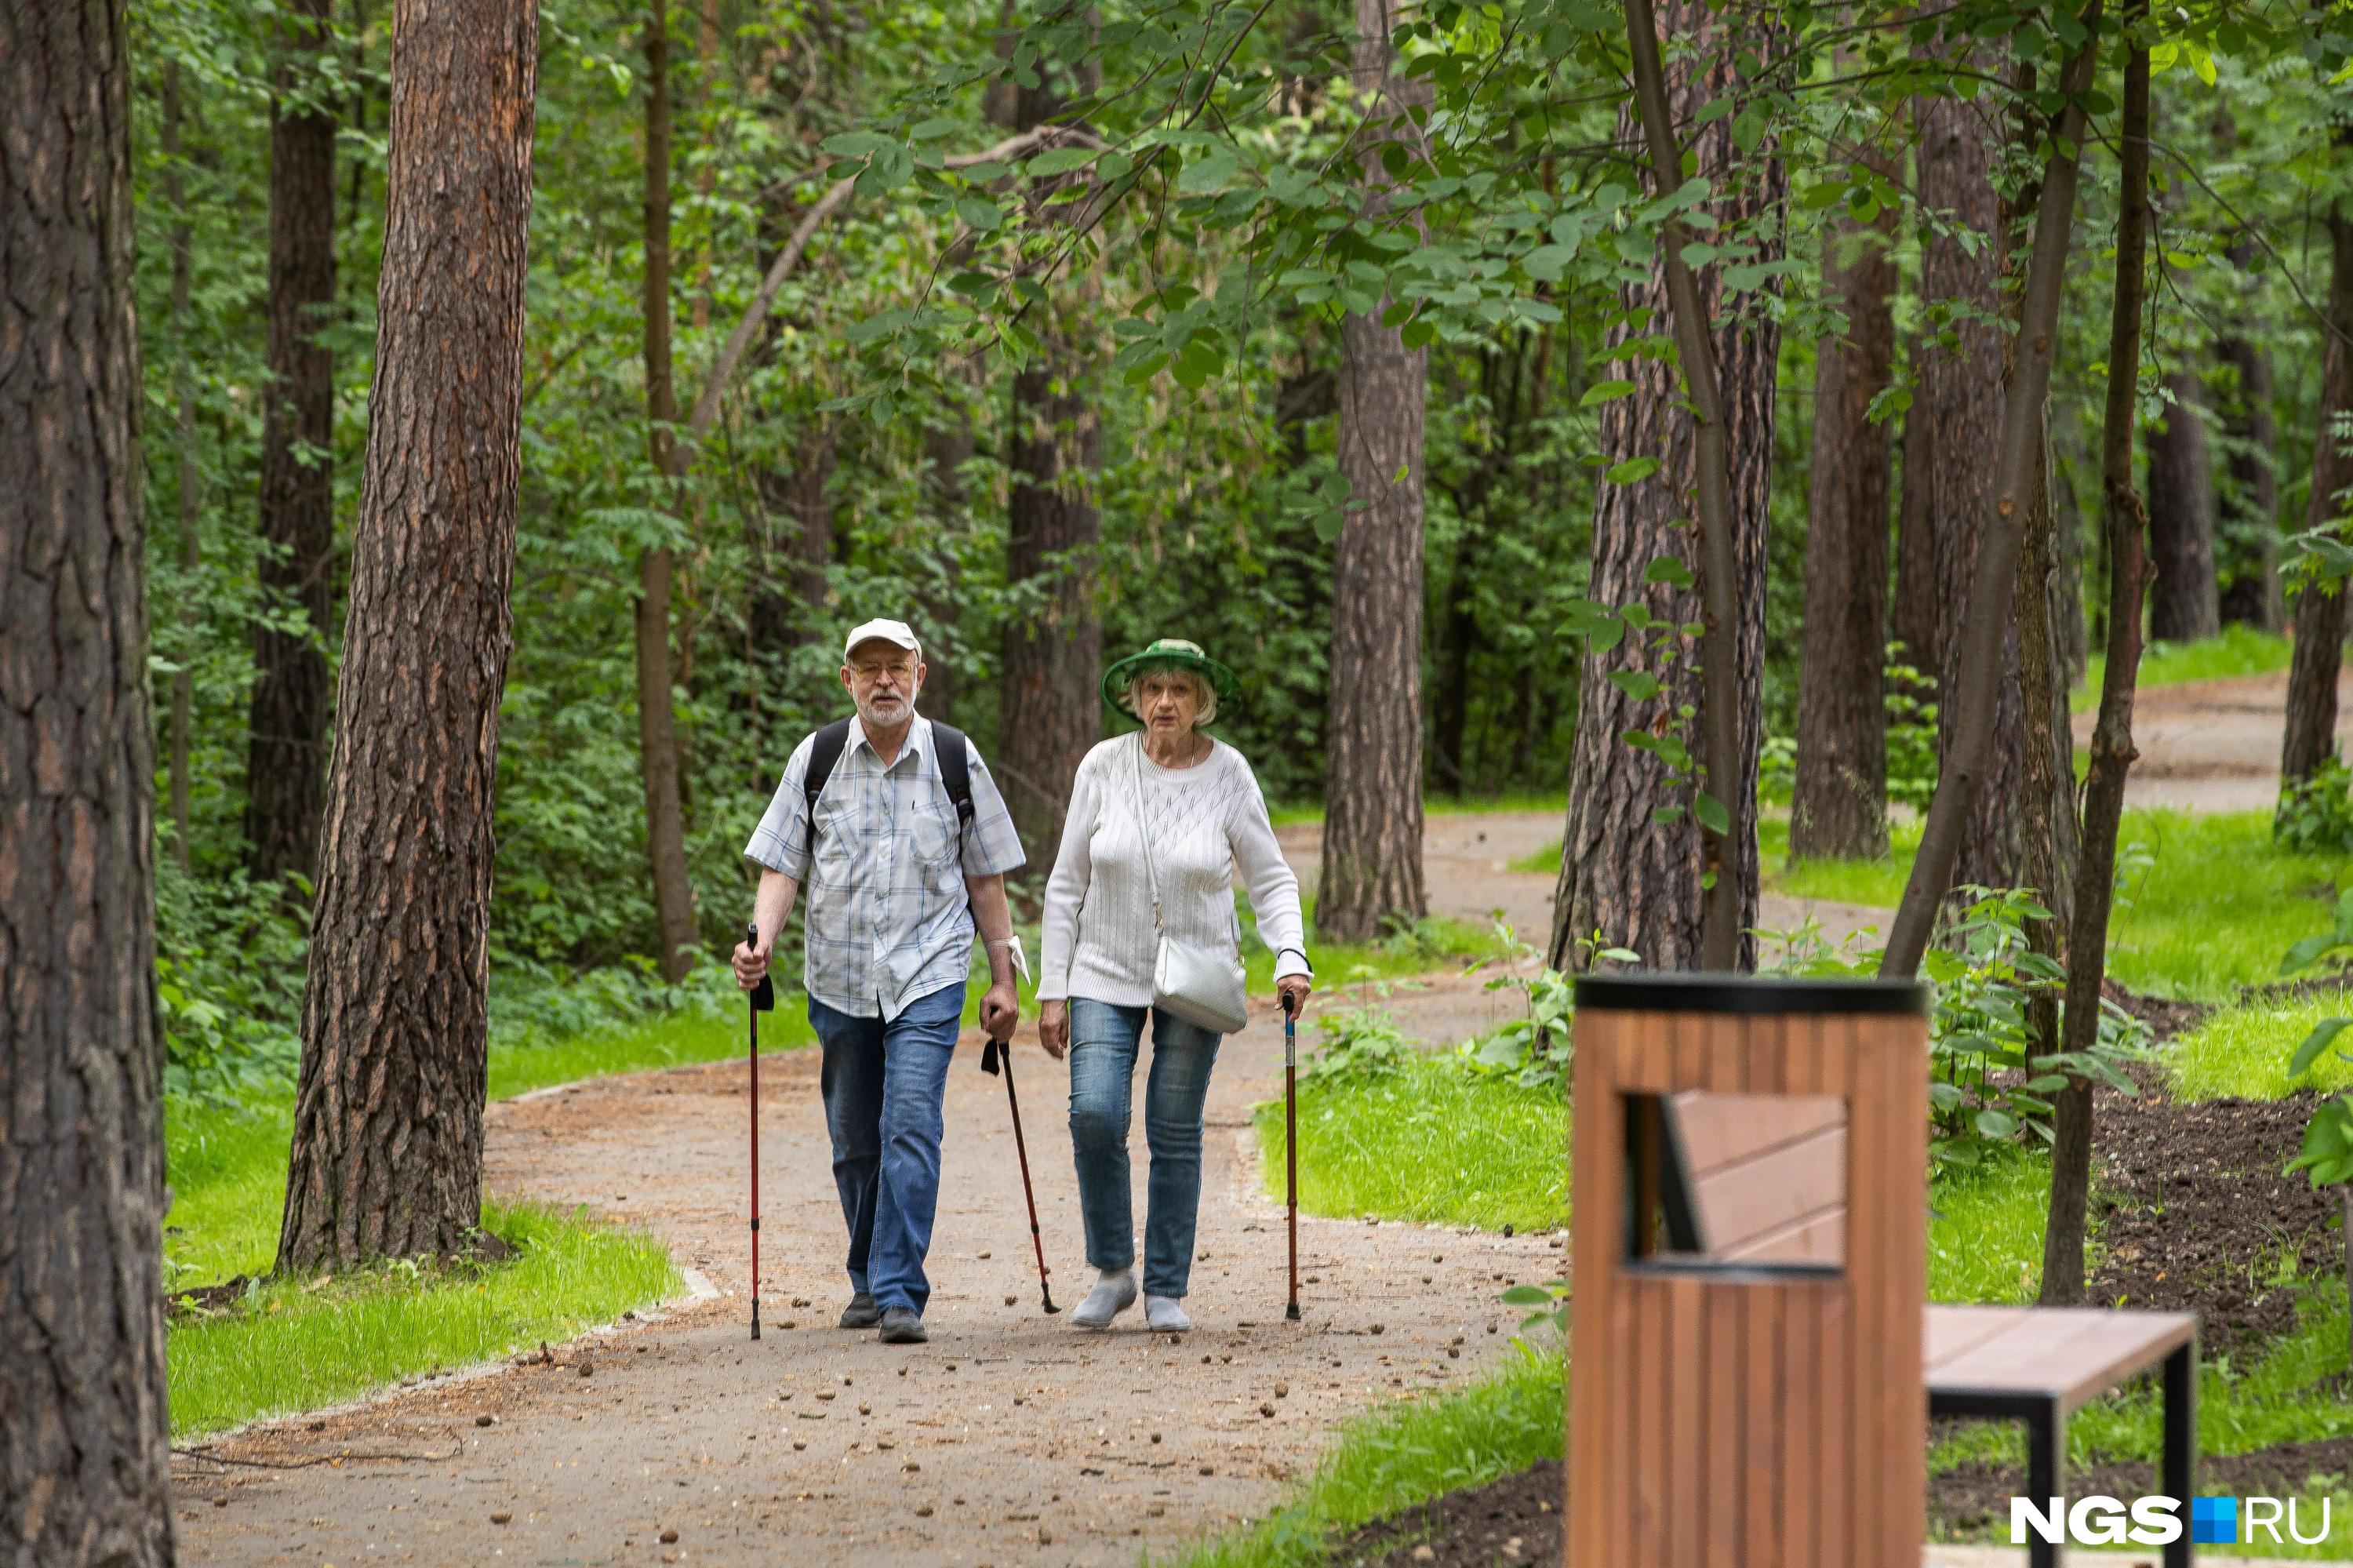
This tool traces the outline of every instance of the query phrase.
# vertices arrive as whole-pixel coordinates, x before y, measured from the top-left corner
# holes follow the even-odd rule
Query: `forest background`
[[[1092,670],[1155,635],[1190,636],[1238,670],[1245,694],[1220,723],[1280,804],[1366,789],[1400,758],[1431,796],[1562,795],[1584,706],[1672,736],[1676,654],[1583,656],[1621,594],[1593,588],[1596,524],[1634,541],[1637,596],[1676,614],[1681,503],[1651,455],[1672,388],[1624,367],[1663,360],[1653,229],[1623,152],[1624,87],[1594,51],[1613,19],[1440,7],[1402,35],[1409,90],[1440,91],[1439,153],[1365,166],[1422,242],[1380,235],[1374,266],[1311,242],[1353,190],[1366,92],[1350,86],[1355,16],[1318,5],[1145,7],[1134,15],[712,1],[658,8],[562,3],[543,13],[512,656],[500,718],[492,965],[504,1022],[650,1001],[736,931],[744,842],[792,745],[839,709],[839,634],[869,615],[907,615],[930,651],[925,710],[969,729],[1006,777],[1041,873],[1074,757],[1103,729]],[[283,1075],[297,1055],[304,916],[276,886],[311,869],[375,341],[388,20],[380,6],[134,5],[134,160],[158,725],[161,962],[175,1087]],[[1743,663],[1763,790],[1786,800],[1807,749],[1879,748],[1880,794],[1823,853],[1883,847],[1883,798],[1924,807],[1936,777],[1935,699],[1966,599],[1976,472],[1990,469],[2011,232],[2042,143],[2032,79],[2060,51],[2029,10],[1985,7],[1983,92],[1948,69],[1910,124],[1901,90],[1906,33],[1796,13],[1711,58],[1671,60],[1727,221],[1694,256],[1720,302],[1744,495]],[[2340,162],[2332,23],[2216,13],[2158,19],[2154,231],[2139,404],[2162,640],[2215,638],[2217,671],[2284,664],[2282,539],[2331,515],[2310,505]],[[2047,422],[2054,643],[2071,684],[2105,635],[2098,514],[2116,164],[2088,158]],[[1417,406],[1358,413],[1411,429],[1409,519],[1351,497],[1342,463],[1345,312],[1387,303],[1428,384]],[[1863,693],[1863,712],[1801,725],[1810,577],[1873,608],[1817,682]],[[2016,824],[1994,823],[1960,880],[2027,882]],[[1335,701],[1384,706],[1372,760],[1333,757]],[[1358,938],[1418,916],[1419,874],[1346,912]],[[1588,932],[1672,967],[1679,942],[1628,916]],[[1404,663],[1335,650],[1336,557],[1343,626],[1379,626]],[[1690,798],[1689,770],[1667,766],[1622,788],[1651,806]],[[1391,569],[1346,568],[1350,530],[1392,535]],[[1666,17],[1709,47],[1715,15],[1692,5]],[[1692,821],[1648,830],[1695,865]],[[2019,768],[2014,664],[2003,744]]]

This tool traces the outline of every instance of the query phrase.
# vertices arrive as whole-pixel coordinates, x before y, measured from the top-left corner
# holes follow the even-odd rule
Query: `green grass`
[[[1361,981],[1400,979],[1462,967],[1480,959],[1505,957],[1505,942],[1493,927],[1449,916],[1429,916],[1376,943],[1324,942],[1315,934],[1313,896],[1303,898],[1307,944],[1319,987],[1327,990]],[[1274,956],[1261,938],[1246,896],[1237,893],[1237,910],[1242,931],[1241,948],[1247,989],[1254,995],[1271,992]]]
[[[2112,920],[2108,973],[2131,989],[2157,996],[2207,1001],[2228,1000],[2238,987],[2270,980],[2291,943],[2328,925],[2334,891],[2353,877],[2341,857],[2284,851],[2274,843],[2267,812],[2195,814],[2176,810],[2135,810],[2126,813],[2119,835],[2119,906]],[[1917,830],[1899,827],[1892,854],[1873,862],[1811,862],[1787,867],[1785,830],[1767,835],[1767,887],[1795,895],[1885,906],[1898,901],[1917,845]]]
[[[585,1078],[720,1060],[742,1055],[746,1048],[747,1018],[740,1004],[711,1018],[687,1015],[648,1022],[617,1032],[551,1043],[503,1047],[494,1044],[490,1054],[489,1095],[494,1100]],[[777,1010],[761,1018],[762,1053],[809,1044],[814,1038],[799,991],[779,991]],[[976,1012],[978,991],[967,999]]]
[[[2310,1086],[2331,1090],[2353,1087],[2353,1065],[2334,1051],[2326,1051],[2304,1078],[2291,1085],[2285,1068],[2295,1048],[2323,1019],[2353,1015],[2353,994],[2339,992],[2300,1000],[2253,1002],[2217,1012],[2179,1041],[2170,1058],[2175,1093],[2183,1099],[2199,1100],[2228,1097],[2270,1099],[2284,1097],[2295,1088]],[[2339,1044],[2353,1050],[2353,1035],[2342,1035]]]
[[[408,1374],[483,1360],[543,1339],[558,1340],[673,1293],[678,1282],[660,1246],[643,1234],[529,1206],[485,1205],[485,1227],[522,1246],[517,1261],[475,1274],[379,1267],[314,1290],[297,1281],[266,1282],[224,1318],[174,1326],[167,1340],[174,1431],[179,1436],[352,1398]],[[280,1222],[291,1124],[291,1092],[244,1107],[206,1107],[176,1099],[166,1102],[166,1171],[174,1195],[164,1243],[166,1285],[179,1290],[271,1270]],[[488,1079],[493,1100],[580,1078],[733,1057],[744,1050],[743,1012],[725,1008],[713,1017],[688,1012],[568,1039],[492,1044]],[[795,992],[764,1023],[764,1050],[803,1044],[811,1034]]]
[[[1508,1476],[1563,1453],[1564,1362],[1557,1350],[1532,1350],[1521,1343],[1507,1364],[1459,1391],[1409,1397],[1361,1415],[1344,1426],[1314,1473],[1267,1518],[1176,1559],[1185,1568],[1323,1568],[1332,1538],[1434,1497]]]
[[[2294,646],[2288,638],[2232,623],[2217,637],[2187,643],[2152,642],[2147,646],[2137,673],[2137,689],[2147,689],[2205,680],[2260,674],[2287,669]],[[2071,710],[2080,713],[2095,709],[2105,669],[2105,653],[2094,651],[2088,661],[2084,682],[2071,694]]]
[[[1931,1187],[1927,1293],[1931,1301],[2014,1305],[2032,1303],[2039,1287],[2042,1244],[2048,1207],[2050,1168],[2047,1159],[2022,1154],[1987,1162],[1974,1171],[1943,1177]]]
[[[1813,860],[1791,865],[1788,847],[1788,822],[1778,815],[1759,821],[1760,853],[1766,888],[1795,896],[1862,906],[1892,907],[1900,901],[1918,844],[1923,823],[1917,817],[1891,824],[1889,854],[1873,860]]]
[[[508,1265],[485,1269],[379,1267],[331,1279],[315,1288],[290,1279],[264,1284],[220,1319],[173,1326],[166,1339],[171,1421],[174,1439],[202,1436],[270,1415],[300,1412],[350,1400],[409,1374],[494,1358],[542,1340],[556,1340],[671,1294],[677,1279],[663,1248],[646,1234],[533,1206],[485,1205],[484,1226],[520,1246],[522,1255]]]
[[[1566,795],[1558,791],[1510,791],[1492,796],[1453,796],[1433,793],[1424,796],[1424,814],[1432,816],[1481,815],[1506,812],[1566,812]],[[1326,808],[1322,800],[1304,800],[1271,808],[1271,819],[1276,827],[1323,821]]]
[[[1567,1216],[1567,1109],[1558,1091],[1523,1088],[1511,1077],[1471,1075],[1444,1059],[1424,1057],[1397,1074],[1367,1080],[1309,1081],[1299,1092],[1301,1206],[1311,1213],[1532,1231],[1564,1225]],[[1259,1107],[1254,1115],[1268,1191],[1279,1200],[1284,1192],[1283,1105],[1278,1100]]]

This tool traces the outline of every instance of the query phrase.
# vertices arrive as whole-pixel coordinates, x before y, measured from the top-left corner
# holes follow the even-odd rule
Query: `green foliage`
[[[158,999],[165,1048],[164,1084],[167,1093],[211,1102],[230,1101],[290,1082],[300,1054],[299,1026],[307,949],[306,921],[287,888],[250,885],[240,870],[206,879],[184,875],[168,859],[156,869]]]
[[[1930,699],[1937,684],[1933,675],[1914,668],[1900,659],[1900,644],[1889,644],[1883,703],[1886,725],[1885,765],[1887,799],[1891,804],[1907,806],[1925,815],[1934,795],[1938,775],[1937,705]]]
[[[2283,1175],[2304,1170],[2315,1189],[2353,1181],[2353,1104],[2341,1097],[2324,1102],[2307,1125],[2298,1157],[2284,1168]]]
[[[1363,1007],[1345,1012],[1326,1014],[1318,1020],[1317,1028],[1321,1043],[1300,1075],[1303,1082],[1375,1079],[1393,1075],[1419,1058],[1419,1054],[1405,1039],[1393,1015],[1383,1010]]]
[[[1481,1038],[1461,1044],[1456,1057],[1470,1070],[1510,1075],[1521,1087],[1567,1093],[1575,1049],[1570,1022],[1574,1001],[1573,980],[1557,970],[1544,969],[1533,976],[1516,972],[1490,979],[1487,988],[1520,990],[1525,1001],[1524,1016]]]
[[[2332,759],[2311,778],[2284,785],[2275,815],[2275,833],[2283,847],[2304,853],[2353,854],[2353,775],[2342,761]]]
[[[2086,1051],[2035,1054],[2026,1010],[2038,993],[2055,1000],[2064,991],[2065,974],[2057,963],[2030,949],[2023,928],[2024,920],[2051,917],[2028,892],[1967,888],[1966,906],[1923,963],[1923,972],[1936,984],[1936,1002],[1931,1027],[1931,1156],[1941,1165],[1975,1165],[1991,1150],[2025,1138],[2051,1143],[2052,1097],[2072,1077],[2086,1078],[2126,1096],[2138,1091],[2122,1066],[2146,1054],[2148,1029],[2105,998],[2094,1045]]]

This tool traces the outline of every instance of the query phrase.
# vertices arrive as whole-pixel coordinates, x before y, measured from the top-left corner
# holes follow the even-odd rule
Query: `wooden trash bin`
[[[1915,983],[1684,975],[1585,977],[1577,982],[1574,1027],[1573,1298],[1567,1446],[1567,1562],[1582,1568],[1883,1568],[1918,1562],[1925,1529],[1926,1400],[1922,1373],[1927,1162],[1927,988]]]

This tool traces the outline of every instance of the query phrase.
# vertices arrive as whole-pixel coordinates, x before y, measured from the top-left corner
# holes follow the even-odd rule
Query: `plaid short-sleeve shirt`
[[[807,954],[804,982],[809,995],[848,1016],[894,1018],[911,1003],[966,978],[975,927],[964,879],[1020,867],[1025,856],[1004,801],[976,747],[966,742],[975,820],[958,845],[959,822],[937,766],[932,722],[918,715],[895,761],[886,768],[854,717],[846,745],[818,800],[813,866],[805,787],[814,737],[804,739],[790,758],[771,803],[747,845],[745,856],[801,884]]]

